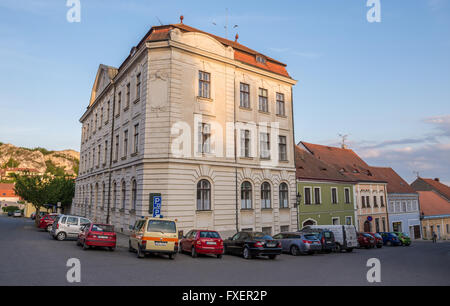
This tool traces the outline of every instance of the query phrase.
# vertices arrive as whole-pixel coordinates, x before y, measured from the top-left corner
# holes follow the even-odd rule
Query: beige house
[[[296,230],[296,198],[292,104],[292,86],[296,83],[286,71],[286,65],[239,44],[181,24],[152,27],[119,68],[100,65],[93,88],[90,104],[81,119],[82,131],[80,166],[72,212],[102,222],[110,222],[120,231],[127,232],[137,219],[152,214],[152,195],[162,195],[161,215],[178,220],[179,229],[186,231],[195,228],[217,229],[226,237],[237,230],[261,230],[273,234],[283,230]]]

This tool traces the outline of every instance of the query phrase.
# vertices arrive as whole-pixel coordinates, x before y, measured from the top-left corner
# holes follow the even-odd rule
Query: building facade
[[[355,182],[338,171],[331,166],[314,157],[312,154],[300,147],[296,146],[296,154],[295,158],[297,173],[297,192],[300,197],[298,211],[299,209],[299,228],[309,225],[354,225],[356,220],[356,210],[354,192]]]
[[[423,238],[429,240],[431,239],[434,232],[439,240],[450,240],[450,202],[440,194],[434,191],[418,191],[420,202],[421,218],[421,222]]]
[[[286,65],[239,44],[201,31],[180,23],[152,28],[118,69],[101,65],[97,74],[89,106],[81,119],[82,129],[80,172],[76,182],[76,193],[74,201],[74,212],[102,222],[110,222],[120,231],[127,232],[137,219],[152,214],[152,195],[162,195],[161,215],[177,220],[179,229],[185,231],[195,228],[216,229],[224,235],[229,235],[238,230],[260,230],[272,234],[285,230],[295,229],[297,211],[295,203],[296,199],[292,105],[292,86],[296,83],[286,71]]]
[[[391,230],[397,232],[402,232],[408,234],[413,239],[419,239],[421,236],[419,202],[419,196],[412,187],[397,174],[392,168],[376,167],[372,167],[377,176],[388,182],[387,188],[388,194],[387,202],[388,206],[389,222]]]
[[[357,213],[357,220],[355,223],[357,230],[363,232],[376,232],[389,231],[389,225],[386,202],[387,196],[387,182],[376,176],[368,165],[351,149],[332,147],[302,142],[298,145],[306,150],[322,161],[331,166],[337,171],[356,182],[354,190]]]

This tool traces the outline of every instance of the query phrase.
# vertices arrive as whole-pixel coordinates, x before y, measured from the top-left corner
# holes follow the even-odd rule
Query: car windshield
[[[220,235],[216,232],[209,232],[204,231],[200,232],[200,238],[213,238],[220,239]]]
[[[258,239],[273,240],[273,238],[269,235],[265,234],[261,232],[256,232],[252,234],[253,239]]]
[[[172,233],[176,233],[176,227],[175,222],[171,221],[159,220],[149,220],[147,230],[149,232],[155,232]]]
[[[106,225],[94,224],[92,227],[92,231],[101,232],[114,232],[114,227],[111,225]]]
[[[315,235],[311,234],[306,234],[308,235],[304,235],[305,239],[314,240],[318,239],[317,238]]]
[[[391,236],[395,238],[399,238],[398,237],[396,234],[392,233],[390,233]]]
[[[373,238],[373,236],[369,234],[364,234],[362,235],[369,238]]]

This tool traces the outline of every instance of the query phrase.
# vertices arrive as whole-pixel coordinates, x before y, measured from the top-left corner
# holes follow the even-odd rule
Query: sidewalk
[[[116,232],[116,236],[117,242],[116,241],[117,247],[121,247],[128,248],[129,244],[129,236],[122,233]]]

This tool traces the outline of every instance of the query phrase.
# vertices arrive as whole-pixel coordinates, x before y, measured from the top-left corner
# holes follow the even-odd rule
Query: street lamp
[[[296,202],[295,207],[297,211],[297,217],[296,215],[297,224],[297,228],[298,232],[300,230],[299,227],[299,207],[302,196],[298,191],[296,197]]]

